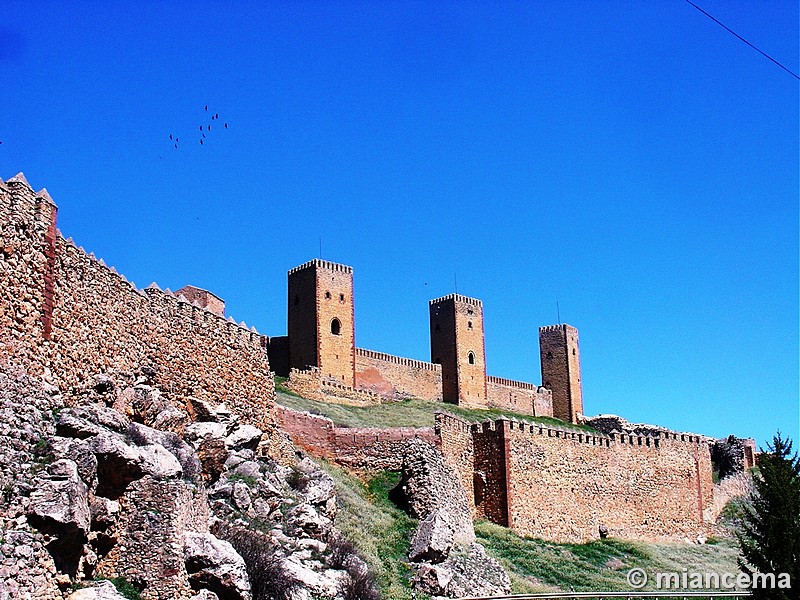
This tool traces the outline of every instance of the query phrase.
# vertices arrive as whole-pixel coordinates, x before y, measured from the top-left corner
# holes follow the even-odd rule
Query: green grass
[[[416,527],[416,521],[394,506],[388,498],[388,491],[399,482],[399,473],[385,472],[376,474],[365,484],[342,469],[321,461],[317,461],[335,481],[339,511],[335,521],[337,527],[345,537],[354,543],[375,573],[383,598],[394,600],[427,600],[427,596],[418,593],[412,597],[410,583],[411,572],[406,563],[411,535]]]
[[[434,423],[434,415],[436,411],[445,411],[471,422],[478,422],[502,417],[513,418],[523,421],[583,431],[596,431],[590,427],[566,423],[558,419],[547,417],[535,417],[498,409],[481,410],[464,408],[456,405],[412,399],[365,407],[361,407],[321,402],[303,398],[295,394],[287,394],[278,387],[278,379],[276,376],[277,403],[291,409],[305,411],[330,418],[335,424],[344,427],[432,427]]]
[[[568,591],[619,591],[632,590],[626,579],[627,572],[634,567],[643,568],[652,579],[656,572],[682,572],[684,568],[691,572],[738,573],[737,561],[738,549],[733,541],[725,539],[719,540],[713,545],[695,545],[676,543],[653,543],[612,539],[599,540],[580,544],[553,543],[537,539],[521,538],[506,528],[486,522],[478,522],[475,527],[478,538],[490,554],[501,561],[511,577],[514,593],[536,593],[559,590]],[[645,589],[656,589],[652,580]]]

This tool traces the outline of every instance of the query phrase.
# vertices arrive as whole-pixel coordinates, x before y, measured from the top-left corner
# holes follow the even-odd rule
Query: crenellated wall
[[[502,419],[471,425],[452,415],[437,414],[436,427],[445,459],[458,473],[472,500],[475,515],[510,527],[519,534],[559,541],[578,541],[597,538],[600,524],[606,525],[612,536],[632,539],[681,540],[704,530],[703,511],[711,504],[713,485],[708,445],[697,435],[669,433],[656,437],[613,434],[556,428]]]
[[[490,408],[498,408],[535,416],[553,416],[552,393],[546,388],[529,383],[511,380],[492,376],[486,376],[487,401]]]
[[[34,373],[48,372],[65,393],[66,403],[72,402],[72,394],[95,374],[111,371],[132,371],[145,366],[154,367],[156,382],[175,403],[184,405],[188,396],[225,403],[246,422],[266,429],[274,423],[274,385],[262,336],[244,326],[155,287],[140,291],[117,272],[55,232],[55,206],[44,191],[35,194],[22,176],[0,185],[0,216],[4,221],[0,266],[1,306],[0,359],[19,364]]]
[[[418,428],[407,427],[387,428],[357,428],[337,427],[329,418],[296,411],[277,405],[276,415],[281,428],[289,434],[294,444],[316,456],[330,459],[352,468],[368,470],[399,470],[402,466],[402,446],[407,440],[417,438],[422,439],[433,445],[438,445],[438,440],[432,427]]]
[[[356,364],[356,387],[376,392],[382,396],[394,399],[415,398],[431,401],[442,401],[442,374],[441,365],[392,355],[365,349],[355,348]]]

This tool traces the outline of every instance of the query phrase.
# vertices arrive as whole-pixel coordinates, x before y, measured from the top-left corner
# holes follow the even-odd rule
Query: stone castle
[[[472,514],[508,526],[525,535],[572,541],[596,538],[601,526],[615,536],[642,539],[684,539],[708,528],[713,486],[709,439],[697,435],[627,425],[621,419],[606,428],[601,418],[594,428],[572,425],[583,421],[578,331],[565,323],[539,328],[542,386],[486,376],[482,301],[455,294],[430,301],[431,363],[355,347],[352,267],[315,259],[288,271],[288,336],[267,337],[225,316],[224,302],[212,293],[189,285],[175,293],[152,286],[140,291],[115,270],[60,235],[56,227],[57,208],[45,189],[35,193],[22,174],[0,183],[0,363],[15,365],[60,387],[67,403],[78,403],[79,390],[94,373],[135,371],[145,365],[169,401],[192,412],[193,399],[224,403],[238,418],[267,432],[260,451],[275,454],[283,428],[298,447],[360,469],[398,469],[399,446],[410,437],[425,439],[437,447],[467,493]],[[288,376],[287,384],[307,398],[368,405],[410,397],[474,408],[499,408],[532,417],[470,423],[442,410],[434,428],[355,429],[338,427],[323,417],[292,411],[276,404],[274,374]]]
[[[543,386],[486,375],[483,315],[483,306],[480,300],[455,293],[429,302],[430,323],[431,363],[355,347],[353,272],[351,267],[323,260],[315,259],[290,270],[288,276],[288,335],[268,338],[267,345],[270,364],[276,375],[289,376],[312,369],[323,379],[357,390],[370,391],[387,398],[416,398],[435,402],[442,401],[471,408],[498,408],[535,416],[552,416],[574,424],[583,411],[577,329],[567,324],[542,327],[539,331]],[[209,293],[208,305],[215,300]]]

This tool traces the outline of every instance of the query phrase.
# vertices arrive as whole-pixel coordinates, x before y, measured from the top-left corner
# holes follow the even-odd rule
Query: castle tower
[[[290,270],[288,274],[288,317],[289,363],[292,368],[305,369],[311,366],[317,366],[323,375],[336,378],[350,386],[354,385],[355,358],[354,349],[354,325],[353,272],[351,267],[323,260],[315,259]]]
[[[578,332],[575,327],[565,324],[547,326],[539,328],[539,336],[542,382],[543,387],[552,390],[553,416],[568,422],[577,422],[577,414],[583,414],[582,392],[578,338]]]
[[[447,296],[430,301],[431,361],[442,365],[443,391],[443,401],[475,408],[487,408],[485,353],[484,344],[483,309],[481,301],[456,294],[452,294]]]

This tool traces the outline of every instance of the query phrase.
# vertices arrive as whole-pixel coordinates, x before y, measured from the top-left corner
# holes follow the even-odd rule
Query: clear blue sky
[[[714,435],[753,435],[761,445],[778,429],[798,437],[798,81],[681,0],[609,2],[48,2],[5,0],[0,27],[0,178],[24,171],[34,188],[47,187],[60,207],[60,229],[142,287],[154,280],[174,290],[189,282],[210,289],[226,300],[229,314],[271,336],[286,333],[286,270],[318,255],[321,236],[323,258],[354,266],[358,346],[429,360],[427,301],[454,290],[484,300],[487,361],[490,374],[540,383],[536,327],[562,320],[579,328],[586,413],[617,413],[629,419]],[[698,0],[702,8],[798,73],[798,3]],[[213,124],[202,147],[199,125]],[[181,138],[176,151],[168,135]]]

